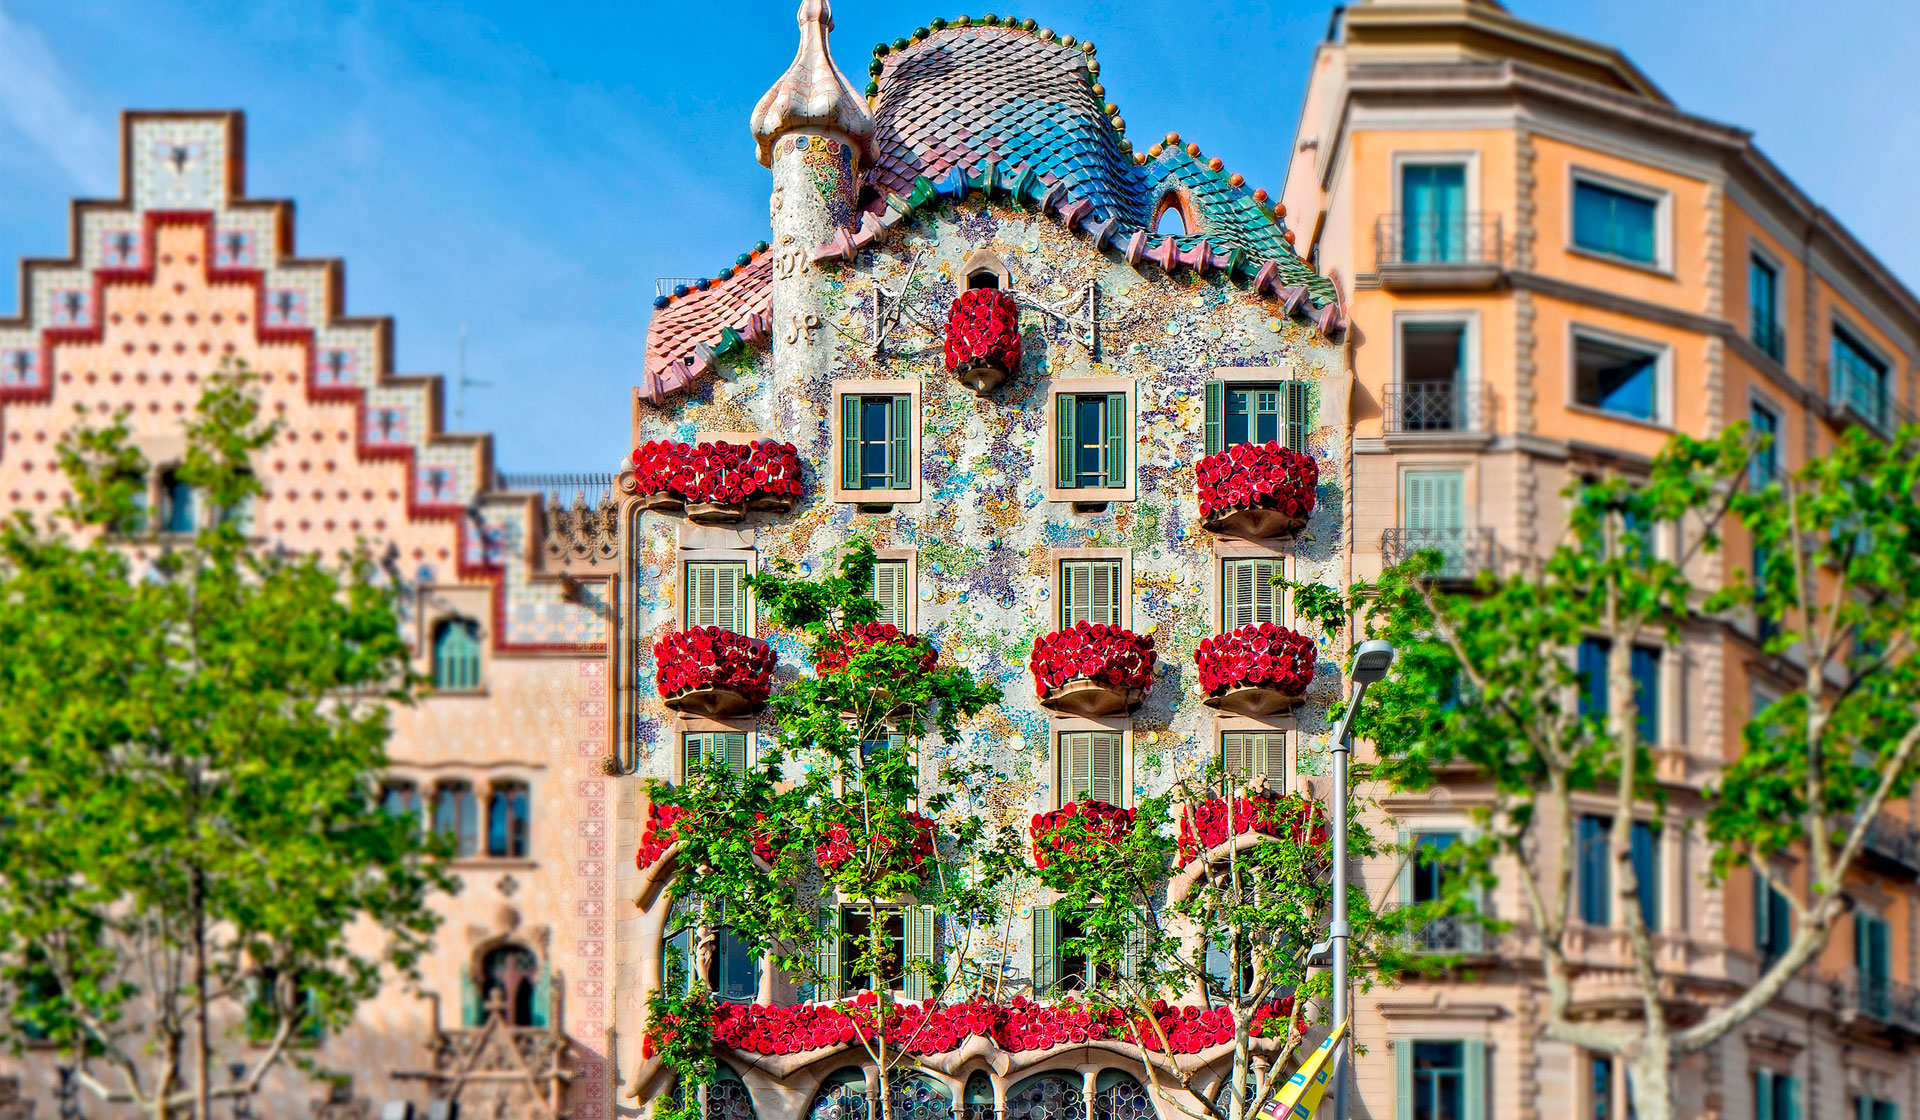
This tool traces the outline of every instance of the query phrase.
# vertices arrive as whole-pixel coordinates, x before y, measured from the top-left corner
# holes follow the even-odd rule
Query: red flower
[[[1181,861],[1189,862],[1201,853],[1226,842],[1230,837],[1253,832],[1317,849],[1324,848],[1328,840],[1325,817],[1319,804],[1305,797],[1260,791],[1235,798],[1230,806],[1225,799],[1214,799],[1186,808],[1181,815],[1179,849]]]
[[[727,688],[757,702],[765,702],[770,692],[776,657],[768,643],[716,627],[696,627],[689,630],[668,633],[654,643],[658,694],[664,699],[702,688]]]
[[[738,503],[770,497],[796,497],[802,493],[802,468],[795,446],[761,439],[744,446],[717,441],[695,445],[666,441],[650,441],[632,452],[636,490],[641,495],[668,494],[690,503]]]
[[[678,806],[654,804],[650,806],[636,858],[637,867],[643,871],[654,865],[665,853],[668,847],[680,837],[680,829],[691,824],[688,811]]]
[[[950,309],[944,356],[946,369],[951,373],[991,364],[1007,374],[1017,369],[1021,360],[1021,341],[1018,325],[1018,308],[1008,294],[996,289],[979,288],[963,292]]]
[[[1132,832],[1136,818],[1136,810],[1118,808],[1104,802],[1080,799],[1052,812],[1033,815],[1029,830],[1036,867],[1042,869],[1061,856],[1074,854],[1079,842],[1062,834],[1064,825],[1071,820],[1084,820],[1086,832],[1090,838],[1114,845]]]
[[[1269,686],[1293,696],[1303,696],[1312,680],[1317,653],[1311,640],[1296,632],[1270,623],[1259,623],[1203,640],[1194,653],[1201,685],[1210,696],[1234,687]]]
[[[901,632],[894,624],[874,622],[861,625],[831,635],[827,646],[815,652],[814,663],[816,673],[829,673],[844,669],[855,654],[877,645],[891,644],[920,649],[922,669],[932,671],[939,653],[920,636]]]
[[[1075,679],[1088,679],[1118,688],[1146,689],[1150,682],[1152,666],[1157,658],[1152,639],[1121,628],[1082,621],[1072,628],[1043,635],[1035,643],[1029,663],[1039,697]]]
[[[816,859],[823,870],[831,875],[855,855],[855,846],[846,825],[836,824],[829,831],[827,838],[816,846]],[[938,827],[935,821],[918,812],[908,811],[903,815],[917,828],[910,848],[905,857],[905,870],[919,870],[934,853],[934,841]],[[890,837],[874,833],[867,838],[873,851],[882,852],[890,846]]]
[[[1226,451],[1201,459],[1196,468],[1201,514],[1206,518],[1228,510],[1258,505],[1276,509],[1298,518],[1309,517],[1315,508],[1318,473],[1317,462],[1309,456],[1271,442],[1264,444],[1238,444]]]

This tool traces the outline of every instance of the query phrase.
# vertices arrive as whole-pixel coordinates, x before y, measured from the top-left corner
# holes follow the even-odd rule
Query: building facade
[[[1370,0],[1344,8],[1315,57],[1282,196],[1316,266],[1339,284],[1352,320],[1352,572],[1361,579],[1419,548],[1441,548],[1458,578],[1514,571],[1552,551],[1565,524],[1564,490],[1586,478],[1637,477],[1673,432],[1710,438],[1738,420],[1775,435],[1772,469],[1786,472],[1825,452],[1849,425],[1885,434],[1915,413],[1920,301],[1756,149],[1745,131],[1685,113],[1615,50],[1518,19],[1488,0]],[[1912,1115],[1920,1110],[1920,1003],[1920,838],[1910,800],[1887,811],[1849,891],[1856,905],[1823,954],[1770,1009],[1678,1069],[1679,1115],[1738,1118]],[[1471,983],[1412,983],[1362,999],[1359,1037],[1395,1058],[1360,1065],[1361,1115],[1399,1117],[1436,1089],[1430,1076],[1413,1083],[1412,1051],[1481,1062],[1486,1117],[1629,1116],[1623,1068],[1539,1037],[1545,1008],[1537,951],[1519,931],[1490,946]],[[1639,659],[1658,715],[1655,758],[1677,820],[1699,815],[1704,784],[1740,749],[1747,716],[1784,691],[1798,670],[1762,652],[1754,627],[1695,620],[1681,644]],[[1663,970],[1681,1001],[1711,1006],[1750,985],[1787,931],[1762,879],[1741,871],[1719,887],[1706,881],[1708,851],[1699,835],[1668,827],[1649,858],[1658,884],[1656,938]],[[1632,986],[1625,932],[1601,918],[1581,930],[1575,1012],[1602,1019],[1621,1014]],[[1386,800],[1409,834],[1460,832],[1491,791],[1463,777],[1429,798]],[[1752,568],[1752,545],[1737,534],[1692,573],[1709,590]],[[1524,920],[1524,901],[1511,876],[1489,903],[1498,918]],[[1786,863],[1769,870],[1789,890],[1804,885],[1804,870]]]

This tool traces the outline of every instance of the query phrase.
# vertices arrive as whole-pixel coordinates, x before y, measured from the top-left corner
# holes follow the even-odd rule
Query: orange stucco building
[[[1564,523],[1563,490],[1583,478],[1638,475],[1673,432],[1709,437],[1742,420],[1774,432],[1777,470],[1793,470],[1855,424],[1883,433],[1914,414],[1920,301],[1734,127],[1687,114],[1615,50],[1518,19],[1489,0],[1368,0],[1340,11],[1316,57],[1290,157],[1284,202],[1313,263],[1340,286],[1352,315],[1352,575],[1362,579],[1415,548],[1441,548],[1460,577],[1514,570],[1552,550]],[[1920,1112],[1920,1077],[1911,1046],[1920,1039],[1920,833],[1909,801],[1887,812],[1849,889],[1855,905],[1821,958],[1764,1014],[1679,1069],[1680,1115],[1771,1118],[1786,1100],[1805,1118]],[[1518,931],[1491,943],[1471,982],[1412,983],[1362,999],[1358,1037],[1394,1059],[1359,1063],[1360,1116],[1423,1116],[1405,1052],[1428,1040],[1460,1044],[1485,1089],[1484,1117],[1629,1116],[1622,1068],[1540,1036],[1546,1010],[1536,948]],[[1699,814],[1707,782],[1740,745],[1747,715],[1795,680],[1791,665],[1763,653],[1754,626],[1695,620],[1650,671],[1659,709],[1656,757],[1673,817]],[[1711,1005],[1750,985],[1762,967],[1769,918],[1757,918],[1753,874],[1710,883],[1704,841],[1671,827],[1658,840],[1658,954],[1680,1000]],[[1581,930],[1575,1013],[1603,1019],[1630,1013],[1632,985],[1624,930],[1601,922]],[[1409,833],[1461,831],[1491,791],[1464,777],[1428,797],[1386,801]],[[1751,569],[1751,544],[1737,536],[1694,572],[1704,589]],[[1498,918],[1524,920],[1521,892],[1511,875],[1488,903]],[[1800,869],[1782,862],[1775,879],[1805,886]]]

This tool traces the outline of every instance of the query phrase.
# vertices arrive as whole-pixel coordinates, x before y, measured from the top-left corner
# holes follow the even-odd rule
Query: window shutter
[[[1224,628],[1230,631],[1252,624],[1254,620],[1254,592],[1255,573],[1253,563],[1246,561],[1227,561],[1229,579],[1228,584],[1230,590],[1229,607],[1224,620]]]
[[[1147,931],[1142,927],[1134,926],[1128,930],[1123,946],[1120,967],[1122,976],[1127,979],[1137,979],[1146,958]]]
[[[725,761],[730,771],[737,775],[744,777],[747,769],[747,734],[736,732],[723,735]]]
[[[1399,904],[1403,906],[1413,905],[1414,897],[1413,880],[1418,853],[1417,849],[1409,850],[1401,865],[1397,879],[1397,889]],[[1418,838],[1404,827],[1397,830],[1397,844],[1404,849]]]
[[[1459,923],[1461,951],[1465,953],[1479,953],[1485,950],[1485,930],[1478,920],[1464,920]],[[1475,916],[1486,915],[1489,903],[1486,885],[1476,882],[1468,889]],[[1479,840],[1479,832],[1470,829],[1462,834],[1462,842],[1471,843]]]
[[[1287,381],[1283,385],[1286,407],[1286,447],[1303,453],[1308,450],[1311,427],[1309,412],[1310,394],[1310,384],[1302,381]]]
[[[1462,1088],[1462,1120],[1487,1120],[1487,1088],[1486,1045],[1484,1041],[1468,1039],[1462,1042],[1463,1065]]]
[[[815,1000],[834,1000],[840,997],[840,933],[837,908],[823,902],[817,911],[817,925],[819,936],[816,948],[816,968],[821,978],[814,995]]]
[[[1855,1114],[1856,1120],[1874,1120],[1873,1099],[1865,1093],[1855,1094]]]
[[[1785,1117],[1776,1117],[1774,1109],[1774,1075],[1771,1070],[1755,1070],[1754,1079],[1755,1108],[1754,1113],[1756,1120],[1789,1120]]]
[[[1056,486],[1063,489],[1076,487],[1076,438],[1075,397],[1071,394],[1056,394]]]
[[[1091,762],[1090,793],[1094,799],[1114,805],[1121,804],[1118,794],[1121,773],[1120,758],[1120,735],[1097,733],[1091,735]]]
[[[1393,1040],[1396,1100],[1395,1120],[1414,1120],[1413,1048],[1414,1044],[1411,1039]]]
[[[1222,737],[1222,764],[1225,777],[1229,784],[1233,784],[1245,781],[1251,772],[1247,756],[1247,735],[1240,733],[1228,733]]]
[[[684,752],[683,777],[689,778],[697,772],[700,761],[707,748],[705,733],[688,733],[683,736]]]
[[[736,633],[744,634],[748,630],[745,605],[745,591],[741,580],[742,568],[736,564],[727,563],[714,565],[714,625]]]
[[[1762,870],[1755,868],[1752,872],[1753,916],[1754,942],[1756,954],[1765,957],[1772,943],[1771,919],[1772,913],[1770,883],[1768,877]]]
[[[1101,561],[1087,566],[1091,576],[1089,611],[1090,621],[1115,626],[1120,625],[1121,613],[1119,609],[1117,584],[1119,575],[1117,563]]]
[[[1255,764],[1257,772],[1266,776],[1269,790],[1285,789],[1286,772],[1285,732],[1273,732],[1260,735],[1257,745]]]
[[[1222,426],[1224,383],[1216,380],[1206,382],[1204,390],[1204,453],[1209,456],[1222,451]]]
[[[686,628],[713,625],[716,611],[715,592],[716,570],[711,564],[688,564],[685,569],[687,598],[686,603]]]
[[[843,489],[860,489],[862,485],[861,468],[861,444],[860,397],[849,395],[841,398],[842,413],[841,422],[842,459],[841,463],[842,473],[841,484]]]
[[[1126,393],[1117,393],[1108,395],[1105,413],[1106,460],[1105,483],[1108,488],[1125,488],[1127,475],[1127,454]]]
[[[1062,629],[1070,628],[1083,619],[1087,618],[1087,565],[1079,563],[1061,563],[1060,610],[1060,625]]]
[[[1032,935],[1031,942],[1033,986],[1037,995],[1044,995],[1056,985],[1058,978],[1057,934],[1056,920],[1051,907],[1035,906],[1032,910]]]
[[[1802,1107],[1801,1094],[1801,1085],[1799,1079],[1788,1075],[1781,1075],[1778,1080],[1783,1083],[1785,1088],[1784,1099],[1780,1102],[1780,1107],[1777,1111],[1785,1113],[1776,1120],[1800,1120]]]
[[[893,398],[890,419],[890,475],[893,489],[911,489],[913,482],[912,433],[912,399],[910,395],[898,395]]]
[[[474,1028],[482,1025],[483,1008],[479,989],[469,971],[463,968],[460,973],[461,985],[462,1020],[465,1027]]]
[[[907,928],[907,959],[910,965],[914,962],[933,962],[936,952],[934,907],[925,905],[907,907],[905,917]],[[915,971],[910,966],[906,980],[905,993],[908,998],[923,1001],[929,998],[929,984],[926,974]]]
[[[545,1027],[549,1025],[549,1017],[548,1013],[553,994],[552,976],[550,962],[543,962],[539,976],[532,995],[531,1018],[531,1027]]]
[[[1092,747],[1092,733],[1061,734],[1060,741],[1062,779],[1061,784],[1061,806],[1077,800],[1082,793],[1091,793]]]

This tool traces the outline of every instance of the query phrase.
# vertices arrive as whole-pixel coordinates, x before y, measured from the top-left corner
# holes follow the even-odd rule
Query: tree
[[[1365,632],[1394,641],[1401,658],[1356,725],[1384,751],[1377,774],[1395,789],[1425,789],[1449,763],[1472,763],[1495,790],[1482,848],[1507,858],[1525,897],[1529,938],[1542,957],[1548,996],[1548,1037],[1621,1058],[1629,1072],[1640,1117],[1663,1120],[1673,1115],[1672,1062],[1707,1047],[1764,1007],[1825,944],[1848,905],[1844,884],[1876,813],[1912,787],[1920,738],[1920,667],[1912,653],[1920,612],[1920,428],[1908,427],[1887,443],[1850,429],[1832,453],[1787,477],[1767,477],[1763,443],[1739,425],[1711,442],[1678,436],[1655,458],[1644,484],[1615,480],[1574,486],[1568,536],[1540,566],[1498,581],[1484,575],[1472,594],[1447,594],[1434,585],[1444,561],[1422,553],[1353,591]],[[1634,861],[1636,814],[1658,828],[1690,825],[1665,813],[1669,789],[1657,781],[1636,687],[1635,649],[1678,647],[1685,626],[1745,624],[1758,619],[1767,654],[1798,673],[1801,685],[1753,717],[1744,730],[1745,752],[1701,792],[1715,879],[1791,850],[1808,857],[1807,883],[1791,900],[1797,926],[1789,947],[1748,990],[1693,1022],[1676,1019],[1655,954]],[[1638,1022],[1579,1021],[1572,1014],[1576,794],[1601,794],[1613,803],[1605,838],[1612,916],[1625,924],[1640,1001]],[[1692,576],[1710,579],[1725,530],[1749,537],[1760,563],[1725,587],[1703,595]]]
[[[880,604],[867,597],[875,558],[870,544],[856,539],[829,574],[813,580],[793,576],[791,565],[747,578],[774,627],[805,635],[816,672],[788,683],[771,703],[778,739],[743,776],[719,761],[703,759],[685,784],[647,783],[654,810],[674,817],[675,898],[697,910],[704,931],[719,921],[819,996],[838,995],[843,975],[866,979],[867,995],[838,1003],[885,1085],[911,1061],[914,1036],[928,1020],[903,1014],[891,992],[896,979],[930,1003],[992,982],[988,973],[949,971],[939,953],[902,954],[889,928],[911,906],[931,930],[936,918],[955,926],[957,961],[969,958],[971,936],[993,925],[998,902],[1019,866],[1018,836],[1008,824],[995,831],[978,812],[965,810],[956,793],[985,775],[979,768],[946,767],[927,781],[920,743],[931,735],[952,743],[962,722],[999,700],[1000,692],[960,669],[942,667],[925,641],[875,622]],[[671,984],[652,1001],[651,1041],[678,1077],[679,1106],[662,1103],[667,1115],[697,1116],[714,1071],[706,952],[688,966],[693,991],[684,994]],[[836,962],[841,936],[831,908],[842,903],[855,919],[849,959]],[[883,1091],[879,1113],[892,1116],[892,1093]]]
[[[238,517],[261,492],[247,459],[274,438],[240,370],[216,376],[200,399],[179,473],[218,514],[190,539],[142,539],[157,555],[139,562],[123,534],[138,531],[147,467],[122,418],[101,429],[78,428],[61,444],[60,462],[73,488],[67,535],[18,514],[0,529],[0,798],[0,973],[13,1000],[0,1032],[49,1038],[80,1063],[80,1081],[102,1099],[129,1103],[156,1120],[188,1115],[210,1120],[210,1101],[254,1092],[304,1032],[345,1023],[389,968],[408,973],[436,924],[427,897],[451,885],[416,818],[389,816],[380,804],[389,705],[410,700],[414,686],[391,595],[365,556],[347,557],[340,568],[254,549]],[[215,1052],[231,1042],[248,1070],[236,1083],[214,1088]],[[356,950],[348,933],[385,932],[380,954]],[[236,1038],[251,1023],[265,1047]]]

